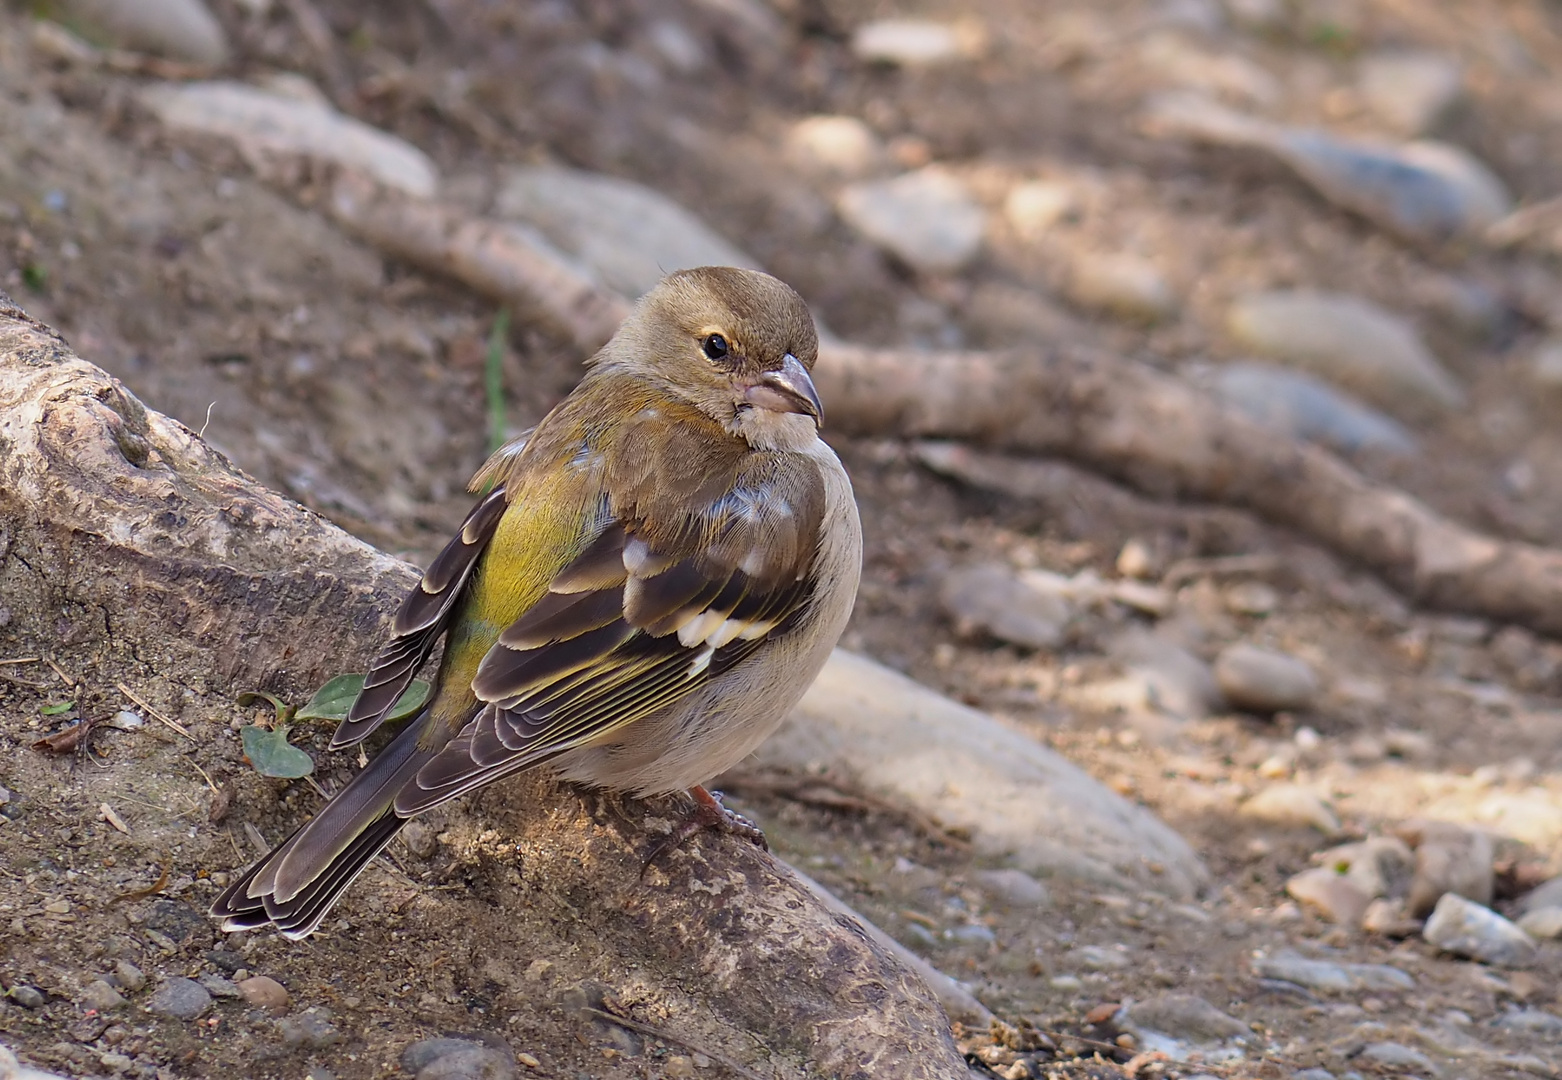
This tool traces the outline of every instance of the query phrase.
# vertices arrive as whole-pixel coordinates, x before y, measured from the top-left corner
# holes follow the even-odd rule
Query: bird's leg
[[[656,844],[644,865],[641,875],[663,855],[681,846],[688,840],[705,829],[713,829],[719,832],[739,836],[752,842],[764,850],[769,851],[768,843],[762,830],[746,818],[728,809],[722,804],[719,792],[712,792],[702,786],[697,785],[688,790],[695,803],[694,809],[665,838]]]

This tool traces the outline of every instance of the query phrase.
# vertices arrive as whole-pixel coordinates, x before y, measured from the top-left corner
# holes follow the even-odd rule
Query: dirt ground
[[[310,43],[293,6],[230,2],[215,7],[236,42],[235,76],[302,72],[345,109],[432,154],[457,201],[484,208],[503,164],[552,161],[634,178],[679,200],[799,289],[836,334],[867,343],[1009,344],[1043,334],[1105,346],[1170,370],[1234,354],[1221,315],[1239,291],[1312,284],[1371,298],[1411,317],[1472,394],[1468,409],[1418,431],[1424,450],[1409,461],[1363,460],[1359,467],[1484,530],[1562,547],[1562,403],[1533,388],[1526,371],[1558,292],[1558,266],[1535,255],[1413,250],[1328,205],[1276,166],[1142,137],[1133,122],[1143,96],[1176,81],[1141,57],[1160,34],[1272,75],[1271,117],[1361,132],[1372,127],[1345,90],[1364,50],[1414,44],[1460,62],[1467,92],[1437,132],[1477,152],[1524,200],[1562,191],[1562,11],[1540,0],[1298,0],[1256,29],[1212,1],[916,3],[917,15],[977,18],[992,38],[984,59],[916,72],[869,67],[851,57],[849,30],[898,6],[848,0],[402,1],[373,5],[321,0],[329,47]],[[1444,1077],[1558,1074],[1558,1035],[1494,1026],[1513,1007],[1562,1012],[1562,948],[1549,944],[1534,967],[1513,972],[1449,957],[1422,941],[1347,931],[1288,901],[1283,886],[1319,850],[1424,816],[1478,825],[1498,835],[1499,911],[1525,886],[1562,872],[1562,647],[1516,629],[1421,611],[1321,548],[1226,507],[1162,505],[1082,474],[1067,498],[1042,505],[974,490],[927,472],[899,442],[834,439],[859,493],[867,539],[864,585],[844,643],[1028,732],[1180,830],[1207,862],[1215,884],[1193,905],[1054,880],[1044,907],[1007,908],[976,887],[965,848],[881,807],[734,787],[734,804],[764,825],[776,849],[975,992],[1003,1020],[1045,1031],[1051,1049],[1001,1049],[984,1033],[958,1032],[985,1070],[1116,1077],[1141,1048],[1119,1036],[1101,1007],[1170,990],[1200,995],[1254,1033],[1236,1060],[1135,1064],[1139,1076],[1288,1077],[1305,1068],[1396,1074],[1359,1056],[1373,1042],[1417,1047]],[[33,48],[25,17],[0,11],[0,279],[6,291],[145,400],[200,431],[244,469],[388,551],[426,561],[467,509],[464,482],[485,454],[483,362],[494,306],[455,285],[389,262],[253,178],[241,160],[171,140],[130,101],[137,77],[52,63]],[[158,726],[99,734],[94,761],[29,749],[63,722],[61,676],[44,663],[0,666],[0,983],[41,989],[39,1009],[0,998],[0,1037],[41,1066],[79,1076],[391,1076],[403,1046],[434,1034],[496,1032],[542,1076],[676,1077],[695,1048],[605,1031],[450,958],[481,955],[477,932],[428,926],[407,904],[419,889],[502,889],[508,867],[489,853],[482,799],[434,821],[426,855],[395,848],[397,865],[365,876],[340,908],[363,947],[322,971],[313,945],[218,934],[202,914],[223,880],[254,854],[247,828],[275,841],[319,804],[309,784],[263,781],[243,766],[233,731],[253,715],[215,696],[169,694],[162,707],[227,736],[193,754],[231,805],[212,825],[213,791],[193,769],[162,777],[135,766],[179,744]],[[1186,581],[1158,631],[1206,659],[1237,639],[1285,648],[1322,672],[1326,693],[1307,713],[1189,719],[1114,706],[1092,691],[1117,675],[1105,644],[1143,616],[1113,608],[1081,621],[1059,651],[1036,653],[956,634],[936,599],[947,569],[978,560],[1114,577],[1120,549],[1138,539],[1159,567],[1203,555],[1273,554],[1257,573]],[[1016,179],[1063,178],[1092,194],[1043,244],[996,224],[980,259],[957,275],[922,277],[882,255],[830,212],[828,188],[784,164],[776,147],[789,123],[815,112],[863,117],[904,163],[946,162],[995,210]],[[261,973],[287,985],[295,1008],[326,1007],[336,1035],[287,1039],[266,1015],[224,1000],[199,1023],[82,1011],[81,988],[123,959],[157,976]],[[1073,309],[1057,296],[1071,253],[1122,249],[1149,256],[1183,300],[1175,317],[1149,330]],[[517,325],[504,364],[509,422],[523,430],[574,383],[582,357],[540,329]],[[1287,947],[1337,961],[1390,963],[1414,976],[1414,990],[1312,996],[1255,977],[1251,960]],[[1337,838],[1239,815],[1242,799],[1280,780],[1325,793],[1343,823]],[[681,27],[701,59],[680,72],[654,43],[663,26]],[[90,691],[75,712],[133,706],[87,672],[64,672]],[[1232,590],[1259,580],[1275,591],[1272,609],[1247,611]]]

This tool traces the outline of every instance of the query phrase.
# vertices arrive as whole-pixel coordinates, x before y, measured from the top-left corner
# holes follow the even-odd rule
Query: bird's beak
[[[818,426],[822,426],[822,406],[816,389],[807,369],[796,357],[787,353],[779,370],[763,372],[758,381],[747,389],[745,396],[751,404],[774,412],[799,413],[812,417]]]

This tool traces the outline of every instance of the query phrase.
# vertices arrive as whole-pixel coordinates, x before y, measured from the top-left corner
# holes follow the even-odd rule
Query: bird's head
[[[733,433],[759,448],[800,446],[812,441],[822,420],[822,406],[809,373],[817,359],[817,334],[806,304],[790,286],[765,273],[730,267],[704,267],[671,274],[640,300],[628,320],[598,359],[654,380],[675,396],[694,405]]]

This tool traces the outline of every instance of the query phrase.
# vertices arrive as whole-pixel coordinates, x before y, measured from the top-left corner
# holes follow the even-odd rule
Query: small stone
[[[1531,963],[1537,952],[1535,941],[1516,925],[1489,909],[1452,893],[1446,893],[1439,901],[1423,930],[1424,939],[1446,951],[1498,966],[1518,967]]]
[[[228,57],[228,45],[221,25],[200,0],[61,0],[46,8],[74,31],[95,44],[158,55],[174,60],[209,66],[222,65]]]
[[[143,972],[134,964],[127,960],[121,959],[114,964],[114,975],[121,987],[132,992],[140,991],[145,985],[146,978]]]
[[[985,34],[979,25],[971,22],[944,23],[908,18],[878,20],[862,25],[851,36],[851,52],[861,61],[909,67],[922,67],[949,63],[980,54],[985,45]]]
[[[317,1049],[332,1045],[342,1040],[341,1034],[331,1021],[331,1015],[327,1009],[311,1008],[293,1016],[276,1020],[276,1029],[284,1044],[292,1048]]]
[[[247,962],[241,954],[228,949],[212,949],[205,954],[208,961],[221,972],[232,977],[245,968]]]
[[[1279,604],[1279,596],[1276,590],[1263,582],[1246,581],[1235,583],[1225,589],[1222,598],[1227,610],[1235,614],[1254,616],[1263,616],[1272,613]]]
[[[516,1075],[515,1065],[507,1054],[486,1046],[478,1046],[449,1052],[436,1058],[416,1073],[416,1080],[512,1080]]]
[[[381,183],[415,197],[432,197],[439,180],[432,160],[413,145],[326,106],[236,82],[155,83],[139,91],[139,99],[166,127],[227,140],[246,152],[262,156],[269,154],[297,155],[360,169]]]
[[[417,1041],[407,1046],[402,1053],[400,1063],[403,1071],[418,1076],[439,1059],[455,1055],[495,1049],[479,1039],[437,1037]]]
[[[290,999],[288,992],[279,982],[269,976],[257,975],[245,979],[236,984],[238,991],[249,1004],[273,1012],[281,1011],[288,1006]]]
[[[1517,925],[1532,937],[1538,940],[1562,940],[1562,907],[1541,907],[1529,911],[1518,920]]]
[[[976,885],[991,899],[1001,906],[1016,910],[1038,910],[1050,905],[1050,895],[1046,886],[1031,875],[1015,868],[998,869],[977,871],[973,876]]]
[[[1462,89],[1462,71],[1456,60],[1438,53],[1411,51],[1393,51],[1370,54],[1358,61],[1358,87],[1369,108],[1399,135],[1422,135],[1433,127],[1459,97]]]
[[[1419,934],[1423,924],[1409,915],[1402,899],[1377,898],[1369,904],[1361,920],[1361,928],[1367,932],[1400,939],[1407,938]]]
[[[417,858],[427,860],[437,852],[437,840],[435,830],[423,821],[413,819],[402,827],[401,837],[409,852]]]
[[[954,570],[945,576],[940,588],[940,602],[960,633],[967,637],[981,630],[1000,640],[1035,649],[1051,649],[1062,643],[1066,625],[1072,614],[1069,604],[1060,594],[1028,586],[1005,568],[993,565],[983,565]]]
[[[1251,819],[1288,827],[1312,827],[1330,837],[1340,831],[1339,820],[1323,799],[1310,789],[1295,784],[1276,784],[1263,789],[1241,806],[1240,814]]]
[[[1497,1027],[1509,1030],[1538,1033],[1553,1036],[1562,1036],[1562,1017],[1540,1009],[1523,1009],[1506,1012],[1493,1022]]]
[[[979,923],[970,923],[954,927],[946,931],[946,937],[957,944],[968,945],[993,945],[996,941],[996,934],[991,928]]]
[[[1121,706],[1161,712],[1188,719],[1201,719],[1220,705],[1221,696],[1210,666],[1197,656],[1162,636],[1134,627],[1112,639],[1107,645],[1107,652],[1122,664],[1125,674]]]
[[[240,989],[231,980],[215,974],[210,973],[200,976],[198,982],[215,998],[237,999],[242,996]]]
[[[165,981],[153,994],[146,1006],[151,1012],[183,1019],[192,1019],[204,1013],[212,1004],[212,998],[208,991],[197,982],[187,978],[176,977]]]
[[[1548,337],[1537,347],[1530,360],[1530,375],[1534,382],[1543,389],[1554,391],[1562,391],[1562,338]]]
[[[1251,1033],[1247,1025],[1223,1012],[1198,995],[1180,993],[1166,993],[1135,1002],[1127,1010],[1124,1026],[1156,1032],[1175,1038],[1207,1043],[1243,1037]]]
[[[1456,894],[1483,906],[1492,902],[1494,883],[1494,842],[1487,833],[1451,823],[1413,821],[1395,831],[1415,848],[1416,869],[1408,890],[1407,909],[1414,917],[1425,917],[1445,894]]]
[[[1127,321],[1143,324],[1152,324],[1172,318],[1179,309],[1178,299],[1165,279],[1152,263],[1140,257],[1126,254],[1083,255],[1074,264],[1066,280],[1065,293],[1069,300],[1080,307],[1114,316]]]
[[[1415,857],[1409,846],[1396,837],[1373,837],[1363,842],[1342,845],[1315,855],[1314,862],[1345,875],[1370,898],[1405,895],[1413,872]]]
[[[1444,414],[1462,405],[1466,395],[1456,380],[1445,370],[1408,321],[1365,299],[1351,295],[1302,290],[1250,294],[1239,299],[1228,312],[1227,327],[1234,340],[1247,349],[1318,376],[1406,419],[1417,420]]]
[[[519,1064],[531,1069],[536,1069],[541,1067],[541,1063],[539,1059],[530,1053],[522,1052],[516,1055],[516,1059]],[[697,1068],[700,1067],[696,1061]]]
[[[107,982],[101,979],[94,979],[89,982],[78,999],[78,1004],[81,1008],[101,1012],[109,1012],[125,1005],[125,999]]]
[[[8,996],[19,1005],[25,1008],[32,1009],[42,1008],[46,1002],[45,995],[37,988],[26,984],[16,983],[9,989]]]
[[[1440,1076],[1443,1072],[1424,1053],[1394,1042],[1379,1042],[1367,1045],[1358,1056],[1365,1060],[1391,1069],[1416,1071],[1431,1076]]]
[[[1003,210],[1006,220],[1020,237],[1028,240],[1040,238],[1054,225],[1076,209],[1076,197],[1072,188],[1062,183],[1038,180],[1019,183],[1012,188],[1006,197]]]
[[[786,136],[785,151],[789,160],[806,172],[828,178],[855,180],[876,172],[885,162],[885,149],[877,134],[857,117],[824,115],[808,117],[795,123]]]
[[[1415,985],[1414,979],[1402,970],[1388,965],[1343,963],[1305,958],[1291,950],[1284,950],[1272,956],[1256,960],[1252,968],[1259,977],[1289,982],[1315,990],[1332,993],[1355,991],[1388,991],[1410,989]]]
[[[1079,977],[1071,975],[1059,975],[1049,979],[1048,984],[1054,989],[1066,992],[1073,992],[1083,988],[1083,982]]]
[[[1300,903],[1317,911],[1335,923],[1352,928],[1359,926],[1372,898],[1353,882],[1330,867],[1318,867],[1296,874],[1287,881],[1286,892]]]
[[[99,1055],[98,1060],[100,1065],[111,1073],[116,1074],[128,1071],[134,1064],[133,1059],[127,1055],[116,1052],[106,1052]]]
[[[1351,454],[1367,451],[1403,457],[1414,452],[1418,441],[1403,425],[1366,405],[1326,381],[1304,371],[1297,371],[1266,364],[1239,362],[1219,366],[1208,374],[1208,383],[1215,394],[1245,416],[1271,430]]]
[[[887,180],[862,182],[846,187],[836,203],[843,219],[869,240],[898,257],[915,270],[928,273],[948,273],[959,269],[975,257],[981,246],[986,229],[986,214],[958,178],[934,165]]]
[[[695,1075],[695,1071],[692,1058],[684,1055],[671,1055],[665,1060],[662,1070],[662,1075],[673,1080],[684,1080]]]
[[[1123,952],[1110,948],[1086,945],[1075,948],[1070,954],[1080,966],[1088,970],[1097,971],[1121,970],[1131,965],[1131,961]]]
[[[1562,907],[1562,875],[1543,883],[1521,897],[1518,903],[1519,909],[1523,914],[1544,907]]]
[[[1316,700],[1319,690],[1317,677],[1306,662],[1282,652],[1240,642],[1224,648],[1216,659],[1213,670],[1217,683],[1229,704],[1236,708],[1261,714],[1305,710]]]
[[[1126,577],[1143,580],[1155,576],[1159,564],[1146,541],[1135,538],[1127,541],[1120,550],[1115,565],[1118,573]]]
[[[710,265],[723,265],[759,269],[759,264],[689,210],[664,195],[641,184],[603,174],[548,165],[510,169],[495,200],[497,213],[504,218],[525,222],[541,232],[549,242],[586,265],[609,287],[629,298],[640,297],[672,271]]]

